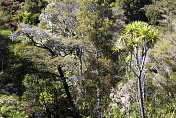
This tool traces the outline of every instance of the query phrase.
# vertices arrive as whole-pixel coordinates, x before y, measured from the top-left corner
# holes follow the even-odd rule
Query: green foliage
[[[148,67],[152,77],[153,77],[153,83],[149,84],[151,85],[154,84],[157,86],[156,90],[158,91],[162,91],[162,93],[164,92],[171,99],[168,99],[168,97],[160,95],[158,98],[160,100],[161,98],[162,104],[169,104],[169,108],[171,104],[175,104],[175,90],[173,89],[175,86],[176,85],[175,80],[175,68],[174,70],[175,64],[174,60],[174,55],[173,51],[176,50],[175,47],[174,41],[175,39],[175,35],[171,33],[168,33],[168,36],[162,36],[163,40],[162,38],[161,41],[156,44],[156,46],[149,55],[151,59],[150,60],[148,64],[149,67]],[[165,112],[168,114],[168,111],[171,111],[169,110]],[[173,111],[172,112],[173,114]]]
[[[2,116],[3,117],[15,118],[19,118],[26,117],[26,113],[22,110],[24,110],[23,107],[23,106],[19,100],[18,102],[18,98],[14,93],[13,95],[9,96],[11,95],[6,95],[0,96],[0,104],[1,110],[0,108],[0,113]]]
[[[14,26],[12,25],[13,19],[14,18],[12,18],[14,14],[15,14],[18,9],[19,11],[19,2],[17,1],[11,2],[8,4],[7,5],[6,1],[2,1],[4,0],[0,1],[0,29],[9,30],[13,30],[11,31],[15,30],[16,26]]]
[[[19,5],[24,0],[19,0],[8,3],[4,0],[0,0],[0,95],[0,117],[18,118],[31,117],[49,117],[62,118],[74,116],[60,77],[59,76],[57,66],[62,64],[64,73],[74,104],[77,106],[82,117],[97,117],[97,82],[100,81],[101,85],[100,89],[101,95],[101,108],[104,113],[103,117],[126,118],[124,117],[140,118],[139,109],[140,111],[137,95],[136,77],[129,67],[124,67],[125,63],[131,66],[135,71],[140,69],[136,63],[134,57],[139,54],[140,62],[146,62],[141,59],[151,47],[153,49],[149,53],[149,57],[146,58],[147,64],[144,63],[142,67],[145,71],[141,77],[145,78],[141,80],[143,85],[144,104],[146,117],[157,118],[172,117],[176,116],[175,110],[176,100],[176,84],[175,47],[175,34],[168,32],[160,32],[163,31],[175,31],[175,0],[152,0],[152,5],[150,0],[116,0],[116,2],[113,0],[60,0],[26,0],[24,9],[19,9]],[[13,25],[17,25],[16,22],[19,22],[18,30],[11,35],[14,37],[13,41],[9,39]],[[112,88],[116,88],[121,85],[112,98],[109,97]],[[122,19],[128,22],[135,21],[125,26],[122,32],[122,36],[119,34],[124,24]],[[162,40],[158,38],[158,31],[152,25],[156,25],[160,28],[159,33],[166,36],[160,36]],[[116,43],[116,49],[112,51],[113,45],[118,37],[121,37]],[[100,68],[100,77],[97,77],[97,64]],[[110,106],[114,100],[117,106],[111,109]],[[148,23],[134,20],[148,20]],[[130,98],[128,102],[125,98],[126,94]],[[122,54],[122,58],[118,55]],[[123,11],[125,16],[122,16]],[[53,51],[54,55],[50,53]],[[125,61],[120,60],[123,58]],[[26,24],[20,24],[22,22]]]
[[[9,23],[10,17],[10,16],[7,10],[4,9],[4,5],[3,7],[1,2],[0,13],[0,29],[10,29],[9,26],[8,21]]]
[[[159,42],[157,44],[155,48],[155,50],[154,48],[150,54],[150,56],[151,60],[155,60],[156,61],[154,65],[154,68],[164,71],[162,75],[167,77],[167,74],[169,74],[170,79],[174,79],[175,77],[175,65],[174,58],[175,56],[174,51],[176,50],[175,45],[175,35],[172,33],[168,33],[168,35],[166,36],[162,36],[163,39]],[[167,67],[168,69],[165,68]]]
[[[40,14],[38,13],[37,13],[31,16],[31,22],[32,24],[36,24],[40,22],[39,19]]]
[[[134,102],[136,103],[131,103],[130,105],[131,113],[130,111],[130,116],[134,118],[140,118],[140,115],[139,110],[140,110],[139,106],[139,102]]]
[[[39,20],[39,16],[40,14],[38,13],[41,13],[41,10],[46,7],[48,3],[46,2],[48,1],[42,0],[37,0],[39,1],[31,0],[26,0],[25,2],[24,9],[25,11],[23,17],[23,21],[25,24],[29,24],[36,25],[40,22]]]
[[[80,7],[80,12],[78,15],[78,21],[80,25],[79,24],[78,30],[80,34],[81,34],[79,38],[82,39],[88,40],[92,42],[93,46],[95,46],[96,50],[101,52],[108,57],[110,57],[110,54],[112,54],[112,53],[108,53],[108,51],[111,51],[112,41],[112,19],[113,21],[112,14],[112,9],[110,9],[109,3],[106,1],[94,1],[89,0],[85,1],[82,1]],[[94,9],[96,10],[93,10]]]
[[[140,102],[141,116],[144,117],[144,108],[142,92],[142,85],[143,87],[145,86],[141,84],[141,82],[143,78],[143,74],[145,62],[146,56],[149,49],[155,45],[153,44],[157,42],[158,36],[157,31],[149,25],[147,23],[139,21],[136,21],[132,23],[127,25],[124,30],[123,32],[123,36],[121,36],[120,40],[121,44],[119,43],[118,45],[123,45],[124,47],[127,51],[125,54],[121,53],[123,51],[119,52],[119,48],[115,49],[122,55],[122,58],[124,61],[126,65],[126,66],[130,68],[131,72],[133,72],[137,79],[138,80],[139,98],[138,98]],[[145,81],[144,79],[143,81]]]
[[[145,14],[146,13],[142,10],[144,6],[144,5],[149,4],[152,2],[149,0],[144,2],[140,0],[116,0],[116,6],[120,7],[121,8],[125,11],[124,14],[125,15],[127,19],[126,18],[126,22],[129,22],[138,20],[147,21]]]
[[[123,32],[127,33],[120,39],[123,40],[128,46],[129,44],[130,50],[133,50],[133,45],[138,44],[139,47],[142,48],[145,46],[147,46],[149,48],[154,45],[154,44],[157,40],[158,39],[157,36],[157,31],[146,23],[144,22],[135,22],[126,26],[126,30]],[[144,44],[145,42],[146,44],[146,45]]]
[[[142,7],[140,3],[140,0],[117,0],[116,2],[118,6],[119,6],[123,9],[125,10],[125,14],[129,19],[129,20],[133,21],[138,19],[139,9]]]
[[[123,32],[124,35],[121,37],[120,41],[124,43],[128,48],[129,51],[132,52],[133,52],[135,48],[140,49],[149,48],[153,47],[154,43],[158,40],[157,33],[158,35],[157,30],[156,30],[151,26],[144,22],[142,22],[136,21],[126,26]],[[119,46],[117,46],[115,50],[118,51],[120,50]]]
[[[153,25],[157,25],[159,20],[161,20],[162,17],[158,7],[155,5],[150,5],[147,7],[146,14],[146,15],[149,21],[149,23]]]
[[[4,40],[2,39],[7,40],[8,39],[11,33],[11,31],[9,30],[1,30],[0,32],[1,40]]]
[[[30,12],[24,11],[26,12],[21,11],[17,11],[17,12],[14,16],[13,14],[13,19],[17,22],[19,23],[22,22],[26,24],[35,25],[39,23],[39,16],[40,14],[39,13],[33,14]]]
[[[125,117],[125,112],[121,112],[116,108],[113,109],[113,114],[114,114],[113,118],[125,118],[126,116]]]
[[[26,11],[25,10],[23,17],[23,22],[26,24],[31,24],[31,20],[30,19],[31,13],[29,13]]]
[[[33,14],[40,13],[43,8],[47,6],[47,1],[43,0],[37,0],[39,1],[33,0],[25,0],[24,10],[28,12],[31,12]]]
[[[161,29],[166,31],[170,30],[171,32],[173,29],[173,27],[174,23],[173,23],[175,18],[174,14],[176,13],[176,10],[174,6],[176,5],[176,4],[175,0],[161,0],[153,2],[153,4],[145,6],[146,11],[146,15],[149,21],[149,23],[156,25],[161,26]]]
[[[41,114],[46,115],[45,110],[45,109],[49,108],[50,111],[52,116],[56,116],[54,115],[58,113],[59,117],[65,117],[69,114],[71,114],[70,112],[68,103],[64,94],[64,91],[60,84],[59,86],[56,84],[60,83],[55,81],[54,77],[48,75],[43,73],[44,74],[40,74],[40,71],[39,73],[33,74],[27,74],[25,77],[25,81],[24,79],[23,83],[25,86],[26,90],[23,95],[23,100],[27,102],[27,105],[30,100],[30,105],[32,106],[34,105],[35,107],[30,108],[32,109],[28,109],[28,115],[30,116],[34,112],[37,114]],[[54,93],[56,93],[58,94],[56,97]],[[55,102],[57,98],[58,102]],[[26,105],[25,107],[27,107]]]
[[[14,13],[16,14],[13,14],[13,20],[14,20],[19,23],[23,22],[23,23],[32,25],[36,25],[40,22],[39,19],[40,14],[42,9],[47,6],[47,2],[44,0],[35,1],[31,0],[26,0],[24,6],[24,10],[18,10]]]

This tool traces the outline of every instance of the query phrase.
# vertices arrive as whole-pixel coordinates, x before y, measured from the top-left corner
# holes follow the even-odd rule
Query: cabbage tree
[[[143,76],[145,62],[148,50],[153,47],[158,38],[157,31],[151,26],[144,22],[138,21],[136,21],[132,23],[127,25],[124,30],[123,33],[123,34],[118,42],[115,50],[118,51],[125,62],[126,66],[127,65],[137,78],[138,82],[138,92],[140,104],[141,114],[142,118],[146,117],[145,116],[144,111],[143,99],[142,92],[142,85],[141,81]],[[125,56],[123,52],[122,54],[122,49],[128,50]]]

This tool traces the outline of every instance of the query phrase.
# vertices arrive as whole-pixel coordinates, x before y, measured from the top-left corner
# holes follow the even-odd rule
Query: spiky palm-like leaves
[[[127,66],[130,67],[131,71],[135,74],[138,79],[138,87],[140,106],[141,110],[141,114],[142,118],[146,117],[145,116],[144,111],[143,101],[142,90],[142,86],[141,81],[143,76],[143,72],[145,63],[146,56],[149,49],[154,46],[154,44],[157,40],[158,39],[157,30],[156,30],[151,26],[144,22],[136,21],[126,26],[123,32],[123,36],[121,37],[119,41],[127,51],[129,55],[125,59],[123,55],[122,56]],[[117,45],[116,49],[119,53],[120,52],[121,48],[118,46]]]

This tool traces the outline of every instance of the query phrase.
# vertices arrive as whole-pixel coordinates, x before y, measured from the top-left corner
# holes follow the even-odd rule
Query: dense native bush
[[[0,117],[21,118],[27,117],[50,118],[58,118],[73,117],[78,118],[82,117],[109,118],[124,118],[129,117],[136,118],[145,117],[156,118],[175,117],[176,113],[175,100],[176,87],[175,42],[176,21],[175,14],[175,0],[78,0],[4,0],[0,0],[0,97]],[[156,32],[157,27],[159,33]]]

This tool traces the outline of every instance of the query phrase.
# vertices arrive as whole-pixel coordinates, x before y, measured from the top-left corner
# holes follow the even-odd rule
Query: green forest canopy
[[[137,118],[171,118],[176,116],[176,98],[176,42],[176,26],[175,22],[176,4],[175,0],[78,0],[17,0],[13,1],[7,0],[0,0],[0,96],[0,117],[19,118],[29,117],[50,118],[63,118],[70,117],[79,118],[83,117],[104,118],[124,118],[128,117]]]

